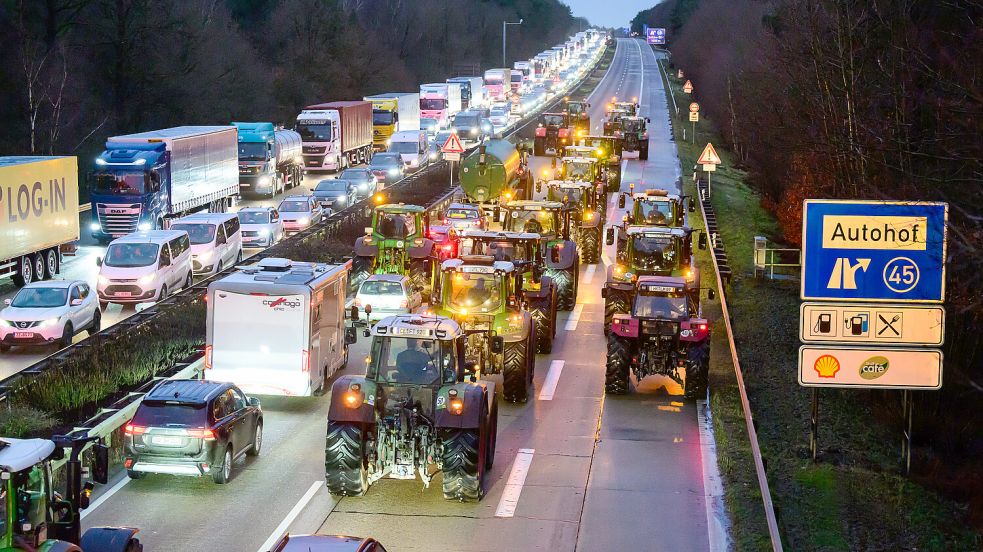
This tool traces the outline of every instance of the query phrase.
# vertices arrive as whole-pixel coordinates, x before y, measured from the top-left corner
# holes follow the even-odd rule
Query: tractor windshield
[[[641,318],[677,320],[683,319],[688,317],[687,306],[687,298],[678,292],[649,294],[643,292],[636,296],[634,307],[634,316]]]
[[[547,114],[543,116],[543,126],[563,126],[564,122],[564,118],[563,115],[551,114]]]
[[[558,187],[552,190],[551,189],[550,199],[563,202],[568,207],[580,207],[580,203],[583,195],[583,188],[562,188]]]
[[[641,219],[635,224],[656,225],[667,225],[671,223],[673,219],[673,215],[671,206],[669,202],[663,201],[654,202],[652,201],[641,201],[639,208]]]
[[[644,272],[670,271],[676,266],[677,254],[673,238],[666,236],[637,235],[632,237],[632,248],[631,265],[633,269]]]
[[[578,115],[584,112],[584,105],[578,102],[570,102],[567,106],[567,110],[569,114],[574,115]]]
[[[493,311],[499,308],[502,300],[500,290],[504,287],[503,277],[499,274],[464,272],[455,272],[453,276],[445,278],[445,288],[442,295],[446,304],[450,309],[460,312],[480,313]]]
[[[506,231],[517,231],[535,233],[556,233],[558,230],[558,224],[556,218],[556,214],[550,211],[542,210],[515,210],[509,211],[506,226]]]
[[[636,132],[640,130],[641,126],[641,119],[635,118],[623,118],[621,122],[623,129],[627,132]]]
[[[453,359],[453,343],[434,340],[396,337],[378,337],[373,341],[371,355],[372,361],[367,371],[367,378],[402,384],[425,385],[433,385],[440,382],[452,383],[457,379]]]
[[[413,215],[409,213],[397,213],[379,212],[376,226],[377,230],[382,237],[388,239],[403,239],[416,233],[416,225]]]
[[[591,164],[587,162],[569,162],[564,165],[565,176],[568,180],[591,181]]]
[[[488,255],[494,257],[496,261],[523,261],[532,260],[532,253],[530,244],[526,242],[522,242],[503,240],[498,240],[494,241],[474,241],[469,254],[484,255]]]

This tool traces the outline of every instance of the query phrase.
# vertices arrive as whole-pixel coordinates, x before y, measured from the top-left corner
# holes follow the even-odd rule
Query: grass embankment
[[[713,142],[724,163],[712,177],[712,200],[733,274],[727,297],[736,343],[782,535],[786,550],[980,550],[981,541],[959,521],[963,516],[960,508],[900,474],[897,414],[871,409],[867,392],[851,390],[823,390],[820,400],[819,462],[813,464],[808,453],[810,391],[798,385],[796,374],[798,339],[798,283],[755,279],[752,270],[753,236],[775,237],[778,233],[775,218],[762,207],[758,195],[744,183],[746,174],[736,169],[711,121],[701,112],[696,145],[682,139],[682,128],[691,129],[693,124],[676,119],[675,135],[684,178],[684,193],[696,195],[691,169],[707,141]],[[711,390],[720,468],[725,482],[726,498],[736,550],[770,549],[754,469],[747,445],[747,433],[722,323],[715,326]],[[677,103],[685,107],[691,98],[681,91],[682,82],[669,75]],[[712,272],[709,257],[702,255],[705,284]]]

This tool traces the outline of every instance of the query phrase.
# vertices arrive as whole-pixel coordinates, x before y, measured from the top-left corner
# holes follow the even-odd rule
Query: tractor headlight
[[[452,389],[448,391],[448,412],[453,415],[459,415],[463,414],[464,408],[464,401],[462,397],[460,397],[456,389]]]
[[[680,336],[683,337],[691,337],[693,334],[692,330],[688,329],[682,329],[680,332]]]

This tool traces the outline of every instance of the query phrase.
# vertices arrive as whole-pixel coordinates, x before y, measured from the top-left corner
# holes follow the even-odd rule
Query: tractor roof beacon
[[[454,320],[439,316],[399,315],[385,318],[364,333],[372,339],[364,376],[347,375],[340,378],[333,385],[328,417],[325,454],[326,486],[333,495],[362,496],[371,484],[385,477],[397,479],[420,479],[427,488],[436,472],[443,472],[443,492],[446,499],[465,501],[480,500],[486,491],[484,477],[494,460],[498,411],[494,382],[477,379],[474,367],[465,361],[466,334]],[[358,309],[353,309],[352,319],[358,324]]]

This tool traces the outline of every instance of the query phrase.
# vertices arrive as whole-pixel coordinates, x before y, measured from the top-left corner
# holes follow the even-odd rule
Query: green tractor
[[[613,136],[623,139],[623,151],[628,152],[638,152],[638,158],[641,160],[647,160],[649,147],[647,125],[650,121],[650,119],[637,116],[622,116],[619,121],[619,128],[613,130]]]
[[[606,281],[602,290],[605,306],[605,332],[609,329],[614,315],[628,313],[635,282],[641,276],[674,276],[683,278],[693,290],[699,291],[700,276],[692,250],[692,228],[673,228],[662,226],[629,226],[618,232],[616,263],[608,268]],[[616,240],[615,234],[618,227],[611,226],[607,230],[606,243],[611,246]],[[706,233],[700,232],[698,242],[699,249],[707,249]]]
[[[434,242],[429,237],[429,220],[424,207],[399,203],[378,205],[374,210],[370,227],[365,228],[365,235],[355,240],[352,283],[357,287],[369,274],[395,274],[409,276],[414,286],[423,290],[424,295],[429,294],[433,287],[437,254]]]
[[[493,206],[497,218],[500,203],[516,199],[531,199],[532,181],[527,162],[527,152],[524,146],[517,147],[508,141],[495,139],[478,146],[477,150],[463,160],[459,172],[460,185],[469,202]]]
[[[82,452],[91,442],[95,461],[92,471],[93,481],[103,484],[108,483],[108,464],[109,448],[94,437],[55,436],[55,440],[0,438],[0,508],[3,514],[0,532],[0,552],[34,550],[41,552],[139,552],[144,549],[136,537],[137,529],[122,527],[94,527],[81,534],[80,512],[89,506],[89,499],[94,486],[92,482],[82,483]],[[69,449],[68,458],[64,466],[66,491],[62,496],[54,490],[56,479],[52,464],[65,458],[65,449]]]
[[[613,136],[603,136],[589,135],[578,139],[577,144],[578,152],[581,148],[590,147],[593,151],[593,155],[601,164],[602,176],[608,192],[615,192],[620,189],[621,181],[621,170],[622,140]]]
[[[453,319],[460,325],[467,336],[466,359],[474,363],[478,374],[499,373],[503,375],[503,397],[511,402],[526,402],[533,379],[537,341],[537,321],[519,299],[522,288],[522,274],[512,262],[496,261],[494,257],[486,255],[466,255],[444,261],[441,267],[440,297],[435,310],[436,314]]]
[[[508,232],[521,232],[539,234],[543,252],[547,260],[545,272],[557,286],[558,310],[572,310],[576,302],[579,280],[580,257],[576,244],[570,237],[570,211],[561,202],[524,200],[510,202],[504,206],[505,212],[502,229]]]
[[[629,196],[632,201],[631,212],[627,214],[624,223],[624,228],[634,225],[680,227],[687,227],[687,210],[684,206],[688,203],[688,212],[694,212],[695,206],[691,198],[670,193],[663,189],[650,189],[640,192],[634,192],[634,184],[630,184],[630,192],[620,194],[618,201],[619,208],[624,209]]]
[[[467,254],[492,256],[496,261],[511,261],[521,273],[521,289],[517,289],[518,298],[537,321],[537,352],[547,354],[551,352],[556,330],[557,296],[557,288],[551,277],[545,273],[546,268],[552,265],[551,261],[544,253],[544,244],[539,234],[529,233],[479,230],[467,230],[462,237],[463,252]]]
[[[601,249],[601,233],[606,217],[604,183],[597,183],[598,165],[596,159],[574,158],[566,158],[564,162],[563,174],[566,179],[547,182],[547,200],[561,202],[570,211],[571,223],[576,229],[576,240],[582,260],[589,265],[599,262]]]
[[[427,488],[437,472],[441,472],[444,499],[475,502],[484,496],[486,489],[485,475],[494,463],[498,409],[494,382],[477,380],[474,365],[467,361],[464,353],[469,336],[452,320],[442,317],[411,315],[397,315],[384,318],[364,333],[372,339],[364,376],[343,375],[333,383],[329,409],[325,446],[325,480],[329,493],[338,496],[363,496],[374,482],[385,477],[407,480],[421,479]],[[353,309],[353,319],[358,320],[358,309]],[[346,342],[357,339],[353,331]]]
[[[590,104],[585,101],[572,101],[565,98],[565,111],[569,120],[569,126],[574,136],[583,136],[589,134],[591,123],[589,112]]]

